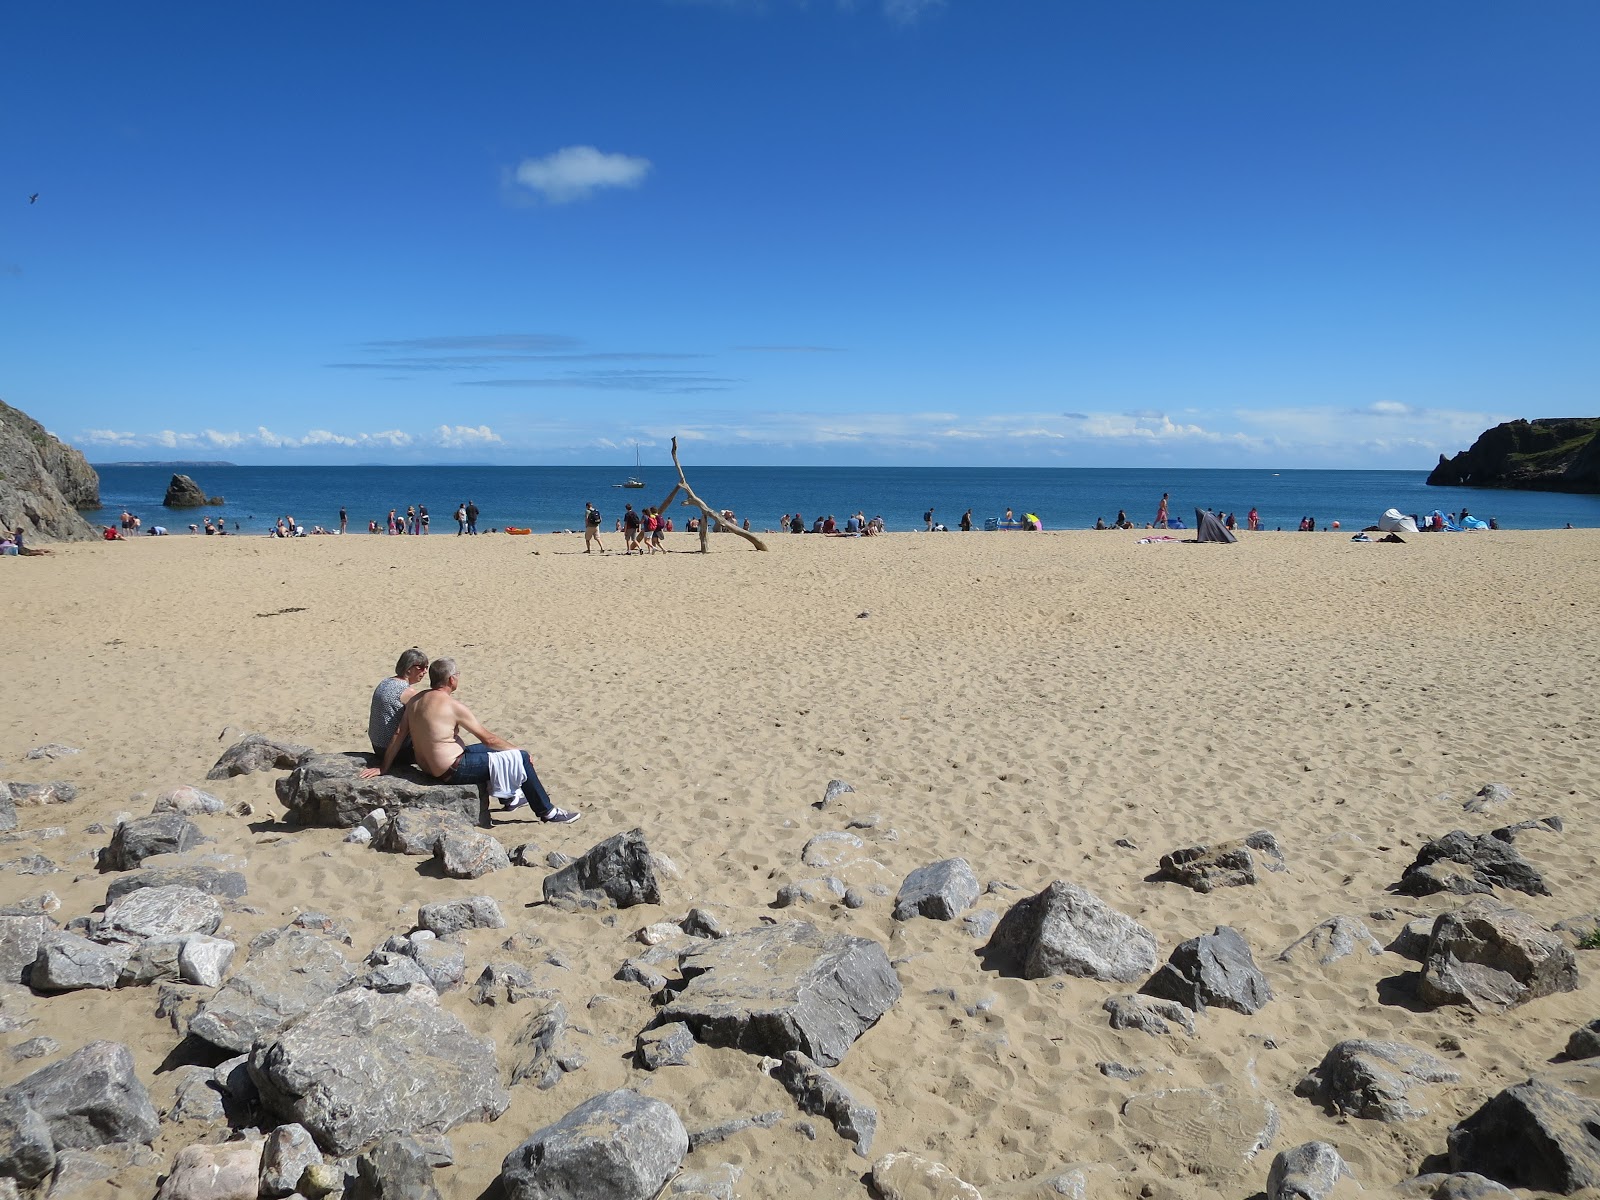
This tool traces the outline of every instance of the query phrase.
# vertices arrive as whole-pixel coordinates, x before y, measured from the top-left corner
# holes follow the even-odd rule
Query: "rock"
[[[603,1093],[584,1102],[553,1124],[540,1129],[504,1158],[500,1180],[508,1200],[651,1200],[677,1170],[688,1150],[688,1136],[676,1112],[668,1105],[627,1089]]]
[[[27,915],[0,915],[0,983],[21,984],[37,958],[41,944],[56,933],[55,923],[49,916],[40,912]]]
[[[60,931],[42,941],[29,976],[30,986],[39,991],[65,991],[87,988],[110,989],[117,987],[121,970],[131,956],[133,948],[125,944],[107,945],[91,941],[70,932]]]
[[[474,896],[455,900],[435,902],[420,907],[416,925],[443,937],[466,930],[480,928],[504,928],[507,924],[495,900],[488,896]]]
[[[79,451],[62,442],[22,411],[0,402],[0,511],[11,525],[21,525],[27,533],[40,540],[79,541],[97,540],[100,534],[76,510],[100,507],[98,475]]]
[[[1091,892],[1058,879],[1036,895],[1018,902],[1002,916],[986,948],[987,956],[1031,978],[1068,975],[1129,983],[1152,970],[1157,960],[1155,935],[1132,919],[1112,909]]]
[[[370,829],[363,824],[350,829],[344,837],[343,842],[365,846],[371,844],[374,835]]]
[[[207,780],[218,780],[269,769],[293,770],[301,757],[313,753],[310,747],[268,738],[258,733],[249,733],[228,747],[206,775]]]
[[[605,840],[565,867],[543,879],[543,895],[547,903],[568,909],[612,907],[625,908],[640,904],[660,904],[661,894],[655,866],[641,830],[636,828]]]
[[[189,1033],[218,1047],[238,1053],[249,1051],[258,1038],[275,1033],[284,1023],[308,1011],[352,980],[355,972],[339,948],[330,941],[305,930],[289,927],[265,932],[250,943],[248,960],[189,1022]]]
[[[1579,984],[1575,957],[1560,937],[1518,911],[1482,897],[1451,913],[1442,914],[1435,922],[1433,936],[1416,992],[1425,1005],[1466,1004],[1479,1012],[1508,1007],[1554,992],[1574,990]]]
[[[136,1075],[132,1054],[124,1044],[95,1040],[65,1058],[31,1073],[4,1093],[6,1108],[21,1097],[46,1122],[56,1149],[88,1149],[116,1142],[150,1143],[159,1133],[160,1118],[145,1088]]]
[[[1226,1084],[1207,1088],[1170,1088],[1130,1097],[1121,1107],[1123,1128],[1131,1145],[1149,1156],[1151,1166],[1171,1178],[1193,1175],[1218,1181],[1243,1177],[1258,1154],[1270,1145],[1278,1130],[1279,1118],[1275,1107],[1250,1087]],[[1222,1189],[1197,1189],[1194,1194]]]
[[[900,998],[901,986],[881,945],[861,937],[825,933],[807,922],[786,922],[750,929],[684,952],[679,963],[685,986],[662,1010],[658,1023],[687,1022],[701,1043],[777,1057],[789,1050],[801,1050],[823,1066],[836,1065],[850,1045]]]
[[[168,1123],[200,1122],[204,1123],[219,1122],[226,1119],[227,1111],[223,1092],[216,1083],[213,1071],[194,1065],[185,1065],[173,1071],[173,1103],[161,1113]]]
[[[160,794],[155,801],[151,811],[152,815],[171,812],[186,816],[213,815],[223,812],[225,807],[224,802],[216,797],[191,786],[184,785],[170,789]]]
[[[505,962],[492,962],[486,965],[475,983],[470,998],[473,1004],[484,1005],[515,1004],[533,994],[536,990],[531,972],[520,964]]]
[[[666,1066],[686,1065],[695,1044],[694,1033],[686,1023],[674,1022],[639,1033],[636,1040],[636,1057],[640,1066],[647,1070],[654,1071]]]
[[[306,1167],[323,1162],[323,1157],[310,1132],[299,1123],[288,1123],[277,1127],[267,1134],[262,1154],[259,1180],[260,1196],[270,1200],[278,1200],[295,1192]]]
[[[1253,1014],[1272,998],[1272,992],[1265,978],[1256,966],[1244,939],[1232,927],[1220,926],[1211,934],[1190,939],[1176,947],[1167,963],[1149,979],[1140,991],[1145,994],[1173,1000],[1200,1013],[1211,1005],[1227,1008],[1246,1015]]]
[[[1408,921],[1388,946],[1389,950],[1417,962],[1425,961],[1432,939],[1434,918],[1420,917]]]
[[[1411,1103],[1413,1089],[1420,1084],[1459,1081],[1460,1073],[1429,1053],[1401,1042],[1354,1039],[1337,1043],[1327,1053],[1321,1063],[1296,1087],[1296,1094],[1314,1099],[1333,1115],[1348,1115],[1387,1122],[1405,1121],[1426,1115],[1427,1109]]]
[[[182,939],[178,962],[180,977],[186,982],[205,987],[215,988],[220,986],[236,951],[236,944],[230,940],[197,934]]]
[[[392,823],[406,813],[439,812],[456,816],[468,829],[478,823],[482,803],[478,784],[446,784],[434,780],[412,767],[398,767],[391,773],[364,780],[359,777],[360,771],[377,762],[370,756],[358,753],[316,755],[283,764],[293,771],[274,785],[277,797],[286,808],[288,820],[301,825],[346,828],[358,826],[373,812],[382,808]]]
[[[209,497],[191,477],[185,474],[174,473],[167,488],[162,502],[164,507],[181,508],[203,507],[209,505],[219,505],[223,503],[222,497]]]
[[[876,1131],[878,1116],[876,1108],[859,1100],[844,1084],[801,1052],[792,1050],[785,1053],[779,1066],[772,1072],[773,1076],[795,1099],[802,1112],[827,1118],[840,1136],[853,1143],[857,1154],[866,1158]]]
[[[822,800],[815,807],[824,808],[840,797],[847,794],[852,794],[856,791],[850,784],[843,780],[835,779],[827,783]]]
[[[11,1057],[16,1061],[24,1061],[44,1057],[57,1051],[60,1047],[59,1041],[47,1035],[42,1035],[24,1040],[11,1049]]]
[[[668,1185],[665,1195],[669,1197],[681,1197],[685,1200],[737,1200],[736,1188],[744,1172],[742,1167],[729,1163],[723,1163],[710,1170],[680,1172]]]
[[[433,1168],[428,1151],[415,1139],[408,1137],[388,1137],[357,1159],[357,1183],[350,1193],[350,1200],[442,1200],[433,1182]]]
[[[784,908],[805,904],[813,904],[827,901],[831,898],[843,898],[847,892],[846,885],[839,879],[830,876],[792,882],[782,885],[776,895],[773,907]]]
[[[1547,1072],[1499,1092],[1450,1131],[1448,1139],[1450,1170],[1475,1172],[1508,1186],[1564,1194],[1600,1185],[1600,1141],[1593,1131],[1600,1126],[1600,1103],[1595,1098],[1595,1067],[1575,1064],[1565,1072]]]
[[[157,1194],[157,1200],[257,1200],[263,1143],[261,1138],[248,1138],[241,1141],[215,1145],[200,1144],[187,1146],[178,1152],[171,1172]]]
[[[183,886],[226,899],[238,899],[247,894],[247,881],[241,872],[204,864],[176,864],[171,866],[142,867],[117,876],[108,886],[105,903],[109,906],[122,896],[142,888]]]
[[[99,868],[103,871],[126,871],[140,866],[144,859],[160,854],[183,853],[203,841],[200,828],[185,817],[172,813],[151,816],[125,821],[118,825],[108,846],[99,854]]]
[[[1464,810],[1471,813],[1482,813],[1509,802],[1514,798],[1511,790],[1501,783],[1490,783],[1485,785],[1471,798],[1463,804]]]
[[[151,939],[131,946],[132,952],[119,971],[117,987],[144,986],[168,980],[181,979],[180,957],[183,939],[176,937]]]
[[[1570,1059],[1579,1059],[1600,1057],[1600,1020],[1594,1020],[1581,1027],[1570,1036],[1563,1053]]]
[[[1501,423],[1481,434],[1470,449],[1448,459],[1444,454],[1426,480],[1429,485],[1488,487],[1582,493],[1600,491],[1600,421],[1593,418],[1544,418],[1531,421],[1521,419]]]
[[[1356,952],[1358,948],[1365,950],[1368,955],[1375,956],[1382,953],[1383,948],[1364,923],[1355,917],[1336,915],[1321,922],[1281,952],[1277,958],[1284,962],[1312,961],[1325,966]]]
[[[896,895],[893,916],[897,920],[908,920],[918,915],[938,920],[951,920],[976,901],[982,890],[966,859],[957,857],[918,868],[907,876]]]
[[[866,845],[859,836],[845,832],[822,832],[810,838],[803,848],[801,858],[805,865],[813,867],[834,867],[846,862]]]
[[[1283,871],[1283,856],[1274,836],[1269,831],[1259,830],[1240,840],[1211,845],[1199,845],[1175,851],[1161,858],[1156,878],[1180,883],[1202,893],[1207,893],[1218,887],[1253,885],[1258,881],[1257,860],[1270,871]]]
[[[57,873],[60,869],[52,860],[43,855],[36,854],[24,856],[11,864],[13,870],[20,875],[43,875]]]
[[[48,760],[52,761],[82,753],[80,748],[53,742],[28,750],[23,758],[30,761]]]
[[[783,1120],[785,1114],[780,1110],[774,1110],[753,1116],[736,1118],[690,1134],[690,1152],[693,1153],[706,1146],[717,1144],[749,1128],[771,1128]]]
[[[613,977],[619,981],[637,983],[653,994],[663,990],[669,982],[665,976],[642,958],[633,958],[625,961]]]
[[[1314,1141],[1299,1145],[1276,1155],[1269,1170],[1266,1192],[1267,1200],[1324,1200],[1331,1195],[1341,1177],[1351,1174],[1336,1148],[1326,1142]]]
[[[1407,895],[1420,896],[1446,891],[1462,894],[1486,893],[1498,886],[1532,895],[1549,895],[1550,891],[1538,871],[1519,854],[1510,843],[1488,834],[1473,836],[1459,829],[1423,845],[1412,865],[1406,868],[1395,890]]]
[[[982,1200],[980,1190],[958,1177],[944,1164],[925,1159],[915,1154],[902,1152],[884,1155],[874,1162],[871,1172],[872,1189],[883,1200]]]
[[[433,994],[417,988],[405,993],[381,994],[358,988],[332,996],[272,1036],[260,1039],[252,1050],[249,1068],[267,1108],[306,1127],[325,1150],[336,1155],[351,1154],[384,1135],[425,1131],[441,1133],[465,1121],[494,1120],[509,1106],[509,1093],[499,1084],[493,1041],[475,1038],[456,1016],[439,1008]]]
[[[448,877],[458,879],[473,879],[510,866],[510,859],[503,845],[492,834],[474,829],[451,829],[443,833],[438,840],[434,854],[443,871]]]
[[[321,1162],[312,1164],[305,1169],[299,1184],[302,1194],[311,1200],[319,1200],[323,1197],[342,1192],[345,1186],[346,1174],[344,1168],[338,1163]]]
[[[118,898],[108,906],[98,927],[97,936],[103,939],[129,941],[178,936],[193,933],[212,935],[221,924],[222,909],[214,897],[197,889],[182,885],[136,889]]]
[[[470,830],[474,827],[460,816],[459,812],[436,809],[418,809],[398,812],[374,837],[373,847],[381,852],[434,856],[440,841],[447,833]]]
[[[1110,1014],[1110,1026],[1115,1029],[1133,1028],[1152,1035],[1163,1035],[1170,1032],[1167,1021],[1175,1022],[1191,1037],[1195,1032],[1194,1018],[1189,1010],[1175,1001],[1140,995],[1121,995],[1109,997],[1103,1004],[1104,1010]]]
[[[383,993],[404,992],[416,985],[434,988],[434,983],[422,966],[411,956],[409,944],[404,952],[376,951],[368,955],[366,962],[369,969],[354,980],[352,985]]]
[[[1497,828],[1491,831],[1490,836],[1502,841],[1514,842],[1521,833],[1530,831],[1551,832],[1559,833],[1564,831],[1564,823],[1559,816],[1551,815],[1541,818],[1524,820],[1508,826]]]
[[[541,1091],[553,1087],[566,1073],[582,1067],[585,1058],[568,1045],[566,1011],[557,994],[546,989],[530,993],[529,999],[535,1002],[531,1013],[512,1040],[513,1059],[508,1078],[513,1086],[531,1079]]]
[[[436,992],[442,993],[460,984],[465,976],[465,949],[457,944],[436,939],[425,939],[413,938],[410,943],[409,955],[423,971]]]
[[[634,938],[642,944],[653,947],[684,937],[684,931],[677,925],[670,922],[658,922],[642,928],[635,932]]]
[[[9,832],[17,829],[19,823],[17,815],[15,802],[10,793],[10,788],[8,784],[0,783],[0,832]]]
[[[56,1159],[50,1126],[24,1097],[0,1092],[0,1179],[13,1179],[26,1188],[31,1188],[49,1177],[54,1168]]]
[[[1402,1181],[1396,1187],[1396,1194],[1410,1200],[1515,1200],[1516,1193],[1476,1173],[1469,1172],[1449,1173],[1430,1173]]]

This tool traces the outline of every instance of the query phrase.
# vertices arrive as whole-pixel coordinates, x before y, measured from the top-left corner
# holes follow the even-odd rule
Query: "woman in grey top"
[[[394,675],[381,681],[373,691],[369,713],[369,739],[374,753],[381,756],[386,750],[398,725],[406,703],[420,690],[428,668],[428,657],[422,650],[413,647],[403,652],[397,661]],[[405,761],[409,761],[409,755],[403,747],[401,753]]]

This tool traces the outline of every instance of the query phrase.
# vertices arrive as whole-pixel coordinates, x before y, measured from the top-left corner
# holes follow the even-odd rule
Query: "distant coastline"
[[[202,468],[233,467],[239,465],[230,461],[216,460],[165,460],[161,461],[122,461],[91,463],[90,465],[98,469],[104,467],[180,468]]]

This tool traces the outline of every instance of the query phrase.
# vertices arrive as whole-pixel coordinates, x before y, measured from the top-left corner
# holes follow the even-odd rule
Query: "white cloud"
[[[97,429],[90,429],[82,432],[77,441],[93,445],[120,446],[137,446],[142,444],[138,435],[131,432]]]
[[[498,444],[502,443],[503,439],[486,425],[481,425],[477,427],[442,425],[435,432],[435,440],[438,445],[448,448],[457,448]]]
[[[648,159],[617,153],[605,153],[591,146],[567,146],[542,158],[524,160],[514,171],[517,183],[543,195],[548,202],[558,204],[583,199],[599,188],[614,187],[637,187],[653,165]]]

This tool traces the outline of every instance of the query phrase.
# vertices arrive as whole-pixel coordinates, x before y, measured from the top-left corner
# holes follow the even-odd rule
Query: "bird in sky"
[[[38,198],[39,193],[32,193],[29,198],[29,203],[32,204],[36,202]]]

